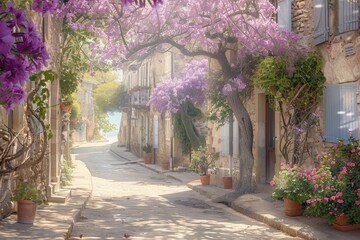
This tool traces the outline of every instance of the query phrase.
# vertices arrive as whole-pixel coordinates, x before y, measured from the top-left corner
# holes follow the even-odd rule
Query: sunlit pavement
[[[269,192],[260,192],[239,197],[232,205],[232,209],[221,204],[214,204],[210,201],[231,191],[212,185],[202,187],[196,174],[189,172],[162,172],[156,164],[145,165],[142,160],[112,143],[106,140],[95,143],[78,144],[73,148],[74,158],[74,168],[72,185],[65,188],[71,191],[71,198],[65,203],[51,203],[47,206],[39,206],[34,225],[16,223],[16,214],[0,221],[0,240],[29,239],[53,240],[59,239],[194,239],[297,239],[288,236],[283,232],[308,239],[330,240],[334,239],[359,240],[360,231],[342,233],[332,228],[323,219],[302,217],[287,217],[283,212],[283,207],[280,201],[271,201]],[[72,227],[76,221],[76,225],[70,237]]]
[[[93,184],[93,196],[73,230],[72,239],[206,239],[291,239],[293,238],[264,224],[242,215],[223,205],[213,203],[203,196],[192,190],[182,183],[166,176],[155,172],[136,164],[136,161],[129,161],[115,156],[109,152],[109,144],[92,144],[82,145],[74,151],[76,159],[85,163],[91,172]]]

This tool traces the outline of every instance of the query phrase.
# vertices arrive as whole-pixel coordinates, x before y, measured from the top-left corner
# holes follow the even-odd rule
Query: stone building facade
[[[342,0],[337,1],[325,0],[278,0],[273,2],[279,7],[277,18],[279,26],[287,30],[295,32],[301,37],[300,43],[310,51],[316,51],[320,53],[323,59],[323,71],[326,78],[326,86],[323,99],[316,110],[320,117],[320,126],[313,129],[309,142],[311,143],[313,155],[320,153],[328,146],[340,139],[347,139],[350,134],[358,138],[359,113],[360,47],[359,24],[359,0],[350,1]],[[253,152],[254,156],[254,179],[259,183],[268,183],[279,169],[282,158],[279,148],[279,138],[281,134],[280,116],[278,112],[274,112],[269,106],[265,93],[260,89],[255,89],[253,95],[246,103],[253,124],[254,134]],[[237,152],[238,147],[236,123],[234,124],[227,124],[218,130],[210,125],[210,136],[207,141],[218,151],[222,152],[221,159],[217,164],[218,170],[212,177],[212,184],[221,185],[221,176],[232,174],[235,185],[238,180],[239,161]],[[233,153],[231,157],[223,147],[232,142]],[[230,135],[229,131],[234,131]]]
[[[62,158],[61,141],[61,120],[60,99],[60,86],[58,77],[46,86],[50,90],[49,107],[46,118],[46,123],[51,125],[50,126],[53,137],[49,140],[44,162],[42,165],[42,173],[45,183],[49,200],[51,201],[60,187],[61,165]],[[54,16],[47,15],[43,17],[39,15],[34,15],[33,20],[45,44],[50,57],[48,64],[48,69],[51,69],[58,76],[60,75],[60,59],[61,49],[60,49],[62,38],[62,20]],[[24,105],[18,105],[13,110],[8,113],[0,106],[0,122],[17,132],[19,132],[26,124]],[[28,92],[32,89],[32,85],[29,82],[26,87]],[[26,168],[23,173],[26,175]]]
[[[83,80],[80,84],[77,94],[78,99],[80,106],[79,112],[79,116],[73,124],[76,125],[73,134],[73,140],[76,142],[83,142],[90,141],[94,139],[95,125],[95,114],[93,96],[93,92],[95,87],[97,83],[89,80]]]
[[[119,140],[119,144],[125,146],[132,152],[141,158],[144,154],[141,148],[148,143],[153,146],[153,164],[163,165],[164,169],[173,169],[179,167],[186,167],[190,164],[189,156],[183,154],[179,142],[174,133],[173,124],[173,116],[169,113],[157,113],[148,103],[152,91],[164,78],[173,76],[176,72],[181,70],[185,63],[184,58],[181,54],[172,50],[163,52],[158,51],[154,51],[141,61],[135,61],[128,65],[124,70],[124,82],[126,91],[122,98],[123,104],[129,98],[128,104],[122,105],[122,119],[120,125]]]

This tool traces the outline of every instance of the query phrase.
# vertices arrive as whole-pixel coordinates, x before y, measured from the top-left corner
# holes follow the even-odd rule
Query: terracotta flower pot
[[[161,165],[161,169],[164,170],[169,170],[169,166],[170,166],[169,162],[165,161],[167,162],[162,162]]]
[[[71,118],[70,121],[74,124],[76,124],[78,122],[78,118]]]
[[[360,229],[360,224],[348,224],[346,215],[341,215],[343,216],[335,216],[335,224],[334,222],[333,227],[337,230],[344,232],[358,230]]]
[[[60,106],[63,112],[67,112],[71,110],[72,106],[73,105],[66,105],[63,103],[62,102]]]
[[[200,178],[201,184],[204,185],[209,185],[210,183],[210,175],[201,175]]]
[[[341,215],[343,216],[335,216],[335,223],[341,226],[343,226],[347,225],[347,219],[346,215]]]
[[[34,221],[36,213],[37,205],[33,202],[30,200],[22,200],[18,202],[17,219],[18,223],[32,224]]]
[[[144,157],[144,163],[147,164],[151,164],[152,162],[152,157],[151,153],[147,153],[149,154],[145,154]]]
[[[232,177],[222,177],[222,181],[223,183],[224,189],[232,189]]]
[[[284,198],[284,211],[287,216],[302,216],[304,211],[302,205],[290,199]]]

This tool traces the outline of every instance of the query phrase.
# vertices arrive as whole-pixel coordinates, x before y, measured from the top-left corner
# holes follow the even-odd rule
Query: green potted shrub
[[[275,199],[284,200],[284,211],[286,215],[291,216],[299,216],[303,214],[304,210],[304,206],[309,197],[313,191],[313,187],[311,183],[307,180],[308,174],[308,170],[304,170],[300,167],[296,165],[292,167],[286,164],[282,164],[281,168],[278,175],[270,182],[270,185],[274,187],[274,190],[271,196]]]
[[[142,150],[143,150],[145,154],[144,155],[144,163],[147,164],[151,164],[152,162],[152,150],[153,146],[151,144],[147,143],[146,145],[142,146]]]
[[[46,204],[46,199],[45,197],[39,189],[34,185],[30,183],[25,182],[21,182],[17,187],[13,195],[12,200],[17,202],[18,209],[17,214],[19,223],[25,223],[32,224],[34,221],[36,213],[37,205]]]
[[[191,169],[200,175],[200,180],[203,186],[204,185],[209,185],[210,183],[210,169],[211,169],[215,167],[215,161],[219,158],[219,154],[217,151],[216,153],[212,152],[204,147],[206,146],[202,146],[197,150],[192,151],[192,161],[191,159],[190,169]]]

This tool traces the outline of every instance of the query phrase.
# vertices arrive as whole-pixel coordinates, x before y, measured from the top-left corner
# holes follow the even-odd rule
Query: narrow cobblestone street
[[[109,145],[105,143],[89,144],[76,148],[74,152],[76,159],[83,161],[90,170],[93,180],[93,196],[74,228],[71,239],[199,239],[291,239],[293,238],[264,224],[244,216],[221,204],[214,204],[196,192],[191,190],[181,183],[152,171],[132,162],[128,162],[118,157],[109,152]]]

